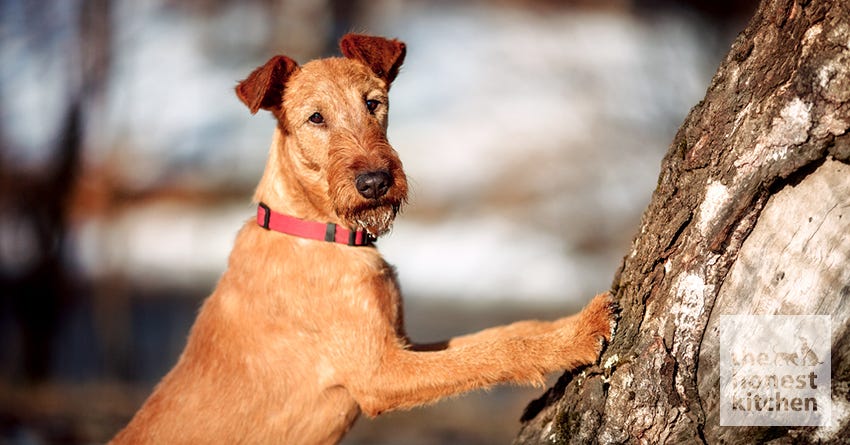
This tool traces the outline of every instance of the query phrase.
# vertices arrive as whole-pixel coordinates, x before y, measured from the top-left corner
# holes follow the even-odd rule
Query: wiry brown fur
[[[446,396],[499,383],[542,384],[546,373],[592,363],[612,329],[612,307],[607,294],[596,296],[581,313],[552,322],[525,321],[486,330],[436,345],[412,345],[402,327],[401,303],[394,272],[374,247],[355,247],[303,239],[263,229],[251,219],[239,232],[224,275],[198,315],[183,354],[126,428],[113,439],[113,444],[195,444],[199,443],[292,444],[337,443],[361,411],[372,417],[386,411],[429,403]],[[279,117],[268,162],[254,197],[277,211],[311,220],[333,222],[351,228],[362,227],[377,235],[386,231],[407,195],[407,183],[398,156],[386,140],[388,90],[406,51],[401,42],[373,37],[347,35],[340,43],[346,58],[321,59],[299,67],[285,56],[276,56],[237,86],[237,94],[253,112],[263,107]],[[393,182],[385,196],[366,200],[352,185],[357,174],[377,170],[387,171]],[[317,111],[326,119],[320,126],[308,120]],[[363,103],[370,99],[381,102],[372,114]]]

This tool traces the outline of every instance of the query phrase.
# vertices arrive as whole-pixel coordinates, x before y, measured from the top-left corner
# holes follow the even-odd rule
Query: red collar
[[[351,246],[371,246],[376,238],[364,230],[353,231],[340,227],[333,223],[322,223],[304,220],[272,211],[265,203],[259,203],[257,213],[257,223],[263,228],[308,239],[339,243]]]

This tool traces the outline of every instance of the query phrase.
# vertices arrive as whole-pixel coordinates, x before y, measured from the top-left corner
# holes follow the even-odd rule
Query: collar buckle
[[[271,217],[271,211],[269,207],[264,203],[260,202],[259,207],[264,211],[262,223],[261,221],[260,226],[267,230],[271,230],[269,226]]]

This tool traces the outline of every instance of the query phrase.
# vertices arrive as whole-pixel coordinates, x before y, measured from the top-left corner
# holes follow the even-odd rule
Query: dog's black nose
[[[391,186],[392,184],[392,178],[388,172],[384,171],[375,171],[373,172],[367,172],[359,174],[355,179],[355,184],[356,188],[361,195],[368,199],[377,199],[385,195]]]

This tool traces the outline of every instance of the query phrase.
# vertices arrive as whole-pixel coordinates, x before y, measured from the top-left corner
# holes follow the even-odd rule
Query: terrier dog
[[[406,47],[401,41],[349,33],[339,41],[343,58],[318,59],[301,66],[286,56],[275,56],[237,85],[236,93],[253,114],[262,109],[270,111],[278,121],[265,170],[256,190],[257,218],[246,223],[237,236],[226,271],[200,311],[182,355],[127,426],[111,443],[192,444],[204,443],[289,444],[337,444],[362,411],[372,417],[386,411],[429,403],[444,397],[505,382],[543,385],[546,373],[571,369],[594,362],[613,329],[613,307],[608,294],[597,295],[581,313],[551,322],[523,321],[430,345],[413,345],[403,329],[402,305],[394,271],[373,245],[375,238],[387,232],[407,196],[407,183],[400,159],[387,140],[388,91],[405,57]]]

